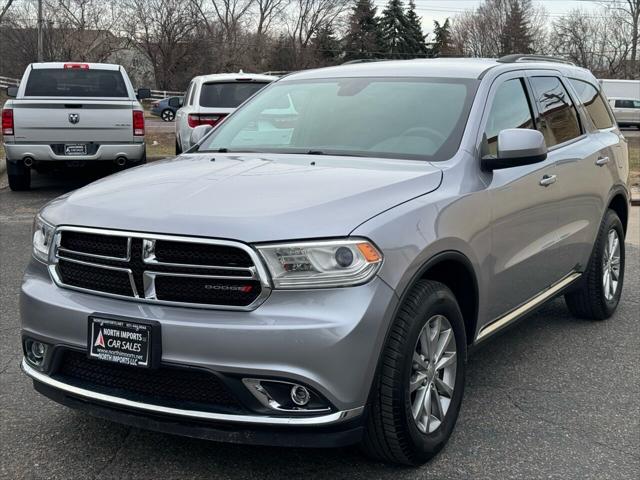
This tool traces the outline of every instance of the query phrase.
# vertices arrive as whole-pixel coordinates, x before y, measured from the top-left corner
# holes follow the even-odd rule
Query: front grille
[[[76,263],[61,259],[59,262],[58,267],[62,281],[66,284],[72,286],[92,290],[101,291],[112,294],[128,296],[133,296],[133,293],[128,273],[123,271],[113,270],[87,265],[83,263]]]
[[[159,262],[182,264],[212,265],[230,267],[251,267],[253,264],[251,259],[247,252],[231,247],[170,241],[156,241],[155,250],[156,257]]]
[[[204,370],[161,365],[159,369],[146,369],[110,363],[88,358],[85,353],[65,349],[61,354],[61,359],[53,377],[65,383],[88,389],[96,392],[108,394],[128,399],[158,405],[184,407],[188,406],[218,411],[223,409],[241,412],[243,408],[236,398],[219,378],[214,374]]]
[[[56,234],[55,244],[57,264],[52,269],[59,285],[101,293],[152,302],[164,302],[227,308],[252,309],[266,295],[252,255],[246,247],[228,242],[176,238],[156,238],[152,235],[114,232],[103,232],[96,229],[75,229],[63,226]]]

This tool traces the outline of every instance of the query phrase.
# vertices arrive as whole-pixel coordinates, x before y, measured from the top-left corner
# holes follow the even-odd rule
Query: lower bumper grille
[[[83,352],[64,350],[59,365],[52,377],[69,384],[97,392],[157,405],[184,407],[189,406],[211,411],[227,411],[241,414],[245,410],[222,381],[214,374],[203,370],[166,366],[162,366],[158,369],[144,369],[109,363],[88,358]]]

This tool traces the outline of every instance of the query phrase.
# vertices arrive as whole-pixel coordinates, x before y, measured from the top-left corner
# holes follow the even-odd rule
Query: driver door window
[[[533,119],[529,102],[524,87],[522,79],[512,79],[504,82],[498,89],[495,95],[485,128],[485,134],[484,155],[488,154],[497,155],[498,147],[498,136],[500,131],[506,129],[518,128],[535,129]]]

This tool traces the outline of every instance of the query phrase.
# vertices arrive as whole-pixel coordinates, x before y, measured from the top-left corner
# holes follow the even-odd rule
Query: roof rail
[[[543,62],[560,63],[570,65],[576,65],[572,62],[563,58],[543,55],[519,54],[510,54],[499,58],[497,61],[503,63],[533,62]]]

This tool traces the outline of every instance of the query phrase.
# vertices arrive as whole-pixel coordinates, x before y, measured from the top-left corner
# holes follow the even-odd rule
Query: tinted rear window
[[[594,86],[586,82],[575,79],[569,79],[578,94],[580,99],[584,105],[596,128],[601,129],[606,129],[613,126],[613,121],[609,114],[608,110],[602,97]]]
[[[33,69],[29,75],[25,92],[25,96],[67,97],[128,97],[127,89],[120,71],[81,69]]]
[[[200,105],[204,107],[235,108],[269,83],[247,82],[232,82],[230,83],[210,83],[202,85],[200,96]]]
[[[640,100],[628,100],[625,99],[621,100],[615,100],[615,107],[618,108],[633,108],[640,109]]]

